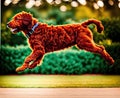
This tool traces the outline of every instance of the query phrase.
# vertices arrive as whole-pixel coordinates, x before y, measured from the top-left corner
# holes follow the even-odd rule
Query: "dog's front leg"
[[[35,59],[31,60],[29,63],[29,64],[28,68],[31,69],[37,66],[37,64],[39,64],[40,63],[45,52],[43,51],[37,50],[39,51],[35,53],[38,53],[33,56],[34,57],[35,55]],[[34,54],[34,53],[33,52],[33,54]]]
[[[36,46],[31,54],[32,55],[30,55],[25,59],[24,64],[16,69],[17,72],[22,71],[23,71],[27,68],[33,68],[39,63],[35,63],[41,58],[42,58],[45,52],[44,50],[44,46],[43,48],[40,44],[40,46]],[[39,62],[40,62],[40,61],[39,60]],[[33,65],[34,65],[34,66],[33,67]]]
[[[43,56],[44,55],[40,55],[35,61],[30,64],[29,64],[28,68],[31,69],[35,67],[39,64],[41,64]]]

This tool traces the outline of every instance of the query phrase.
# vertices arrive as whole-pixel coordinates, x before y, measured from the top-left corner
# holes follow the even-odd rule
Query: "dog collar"
[[[35,29],[39,24],[37,22],[32,28],[26,35],[27,38],[29,38],[33,33]]]

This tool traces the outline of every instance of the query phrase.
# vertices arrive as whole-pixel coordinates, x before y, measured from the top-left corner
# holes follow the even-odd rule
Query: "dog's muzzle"
[[[7,25],[7,29],[8,27],[11,31],[11,32],[15,33],[18,29],[19,28],[11,28],[8,22]]]
[[[7,23],[7,28],[9,28],[9,23]]]

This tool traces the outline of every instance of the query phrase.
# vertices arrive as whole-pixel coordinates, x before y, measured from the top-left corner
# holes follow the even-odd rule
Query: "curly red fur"
[[[33,68],[38,64],[39,64],[41,60],[45,53],[46,53],[62,49],[75,45],[77,45],[80,49],[84,49],[88,51],[100,54],[101,56],[111,64],[115,63],[114,62],[113,58],[107,53],[104,47],[105,46],[101,46],[94,43],[92,33],[87,26],[92,23],[96,24],[98,32],[100,33],[104,28],[101,23],[98,20],[92,19],[89,20],[84,22],[80,24],[71,24],[55,26],[50,26],[44,23],[40,23],[39,21],[39,25],[35,30],[33,34],[32,34],[28,40],[29,43],[32,50],[32,53],[25,59],[24,64],[20,67],[17,68],[16,71],[22,71],[26,69],[27,68]],[[17,28],[17,30],[13,32],[15,33],[19,31],[23,31],[26,35],[31,29],[37,22],[38,21],[34,18],[33,18],[31,14],[24,12],[20,12],[22,13],[18,13],[8,24],[10,28]]]

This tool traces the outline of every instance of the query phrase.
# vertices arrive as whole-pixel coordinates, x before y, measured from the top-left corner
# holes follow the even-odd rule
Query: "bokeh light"
[[[79,3],[83,5],[86,5],[87,4],[86,0],[78,0]]]
[[[72,7],[78,7],[78,2],[74,1],[72,1],[71,4]]]
[[[62,1],[66,1],[66,2],[71,0],[64,0]]]
[[[53,2],[53,0],[45,0],[50,4],[54,3]]]
[[[64,12],[68,9],[67,8],[65,5],[61,5],[63,6],[60,6],[60,10]]]
[[[16,4],[21,0],[12,0],[12,4]]]
[[[56,5],[57,4],[59,4],[63,1],[59,0],[55,0]]]
[[[4,5],[7,6],[13,1],[11,0],[5,0]]]
[[[99,9],[99,7],[97,3],[93,3],[93,7],[96,9]]]
[[[61,6],[65,4],[66,6],[66,4],[71,6],[72,7],[78,7],[82,5],[91,6],[92,5],[96,10],[99,9],[103,8],[103,7],[108,5],[104,5],[108,3],[110,6],[116,6],[116,3],[119,9],[120,7],[120,0],[116,1],[118,0],[107,0],[109,1],[101,0],[94,0],[90,1],[84,0],[44,0],[46,1],[42,0],[25,0],[23,1],[28,1],[26,2],[25,3],[25,7],[29,9],[33,7],[34,6],[38,7],[41,6],[45,6],[46,4],[46,3],[51,5],[54,6]],[[20,0],[5,0],[4,3],[5,6],[9,6],[11,3],[15,5],[16,4],[17,4],[23,0]]]
[[[99,7],[103,7],[104,5],[103,1],[102,0],[98,0],[97,3]]]
[[[37,7],[41,5],[42,5],[42,1],[40,0],[36,0],[35,2],[35,6],[37,6]]]
[[[35,1],[33,0],[28,0],[30,1],[26,3],[26,8],[32,8],[35,3]]]
[[[114,3],[112,0],[109,0],[108,3],[112,6]]]
[[[120,9],[120,3],[119,1],[118,6]]]

